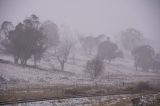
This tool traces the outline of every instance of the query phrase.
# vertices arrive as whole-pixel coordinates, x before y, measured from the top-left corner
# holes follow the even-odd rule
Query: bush
[[[148,82],[139,82],[137,85],[137,90],[141,91],[144,90],[149,90],[151,88]]]
[[[104,68],[104,64],[103,61],[97,58],[94,59],[89,61],[87,61],[86,66],[86,70],[90,75],[92,79],[94,79],[98,77],[102,72]]]

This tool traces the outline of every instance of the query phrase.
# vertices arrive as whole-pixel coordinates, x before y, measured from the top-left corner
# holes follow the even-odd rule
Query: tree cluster
[[[36,61],[42,57],[42,55],[45,51],[47,47],[46,41],[47,39],[43,32],[43,28],[41,26],[39,19],[36,15],[31,15],[31,16],[27,18],[22,22],[18,23],[15,27],[15,28],[9,31],[7,26],[2,30],[7,30],[8,32],[9,33],[5,33],[5,39],[1,42],[2,44],[5,48],[6,53],[11,54],[13,57],[16,64],[20,61],[20,62],[22,65],[26,65],[29,58],[34,57],[35,65],[36,63]]]
[[[60,70],[64,72],[65,63],[67,63],[71,50],[71,48],[75,45],[70,37],[72,34],[67,28],[63,28],[66,30],[60,33],[58,26],[54,23],[50,21],[40,22],[39,17],[38,17],[34,14],[24,19],[23,22],[19,22],[15,27],[12,23],[13,22],[5,21],[3,22],[0,29],[0,40],[1,44],[5,49],[5,53],[10,54],[13,58],[15,63],[18,64],[27,65],[27,61],[32,58],[34,62],[35,67],[38,61],[39,62],[42,58],[44,54],[47,50],[47,48],[53,48],[49,50],[53,50],[55,51],[53,55],[56,58],[60,65]],[[93,36],[79,37],[79,40],[82,47],[86,53],[88,55],[92,55],[94,51],[96,53],[93,59],[86,62],[86,70],[91,74],[92,78],[97,78],[97,76],[101,74],[104,67],[104,63],[106,59],[109,63],[113,60],[117,58],[122,58],[124,54],[123,53],[119,48],[117,43],[112,42],[109,37],[105,40],[103,40],[107,37],[103,34],[102,34],[95,37]],[[121,44],[123,48],[129,51],[131,51],[132,56],[133,55],[136,69],[140,68],[144,71],[151,69],[155,71],[156,71],[160,70],[160,54],[156,54],[153,48],[149,45],[145,45],[144,42],[144,38],[141,32],[135,29],[131,28],[129,28],[121,33],[120,38],[121,36]],[[59,38],[62,37],[61,39]]]
[[[32,58],[34,61],[34,65],[36,66],[38,61],[40,61],[47,49],[48,48],[50,48],[50,50],[55,50],[55,53],[53,54],[56,58],[60,64],[61,70],[64,71],[64,66],[68,59],[68,57],[70,53],[70,51],[73,45],[72,42],[69,37],[60,41],[59,29],[57,25],[54,23],[50,21],[40,22],[39,17],[38,17],[34,14],[30,16],[23,20],[23,22],[20,22],[14,27],[12,23],[8,21],[4,21],[1,26],[0,31],[1,37],[0,41],[4,48],[5,48],[5,52],[13,57],[15,64],[19,64],[19,63],[23,65],[27,65],[27,61]],[[68,33],[66,33],[62,36],[69,36]],[[1,36],[3,35],[4,37]]]

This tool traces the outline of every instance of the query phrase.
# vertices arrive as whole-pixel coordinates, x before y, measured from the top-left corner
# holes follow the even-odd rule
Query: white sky
[[[35,14],[40,17],[41,21],[47,20],[51,20],[55,23],[59,25],[62,24],[66,24],[74,30],[76,30],[82,33],[97,35],[103,33],[104,33],[109,36],[113,36],[119,33],[119,32],[128,28],[135,28],[139,30],[147,37],[158,47],[159,42],[160,38],[160,4],[159,0],[0,0],[0,22],[1,24],[4,20],[8,20],[17,23],[22,20],[26,17],[32,15],[30,14]]]

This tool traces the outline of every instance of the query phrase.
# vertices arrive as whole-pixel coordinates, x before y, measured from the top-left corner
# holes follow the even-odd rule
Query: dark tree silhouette
[[[117,44],[114,43],[110,41],[110,38],[107,38],[107,40],[99,44],[98,51],[98,55],[97,53],[98,58],[103,59],[101,60],[105,59],[108,60],[109,63],[114,59],[118,57],[122,57],[123,56],[123,52],[119,50]]]
[[[19,23],[15,28],[15,30],[9,32],[8,39],[6,40],[5,41],[3,45],[6,47],[7,52],[11,54],[14,58],[14,62],[17,64],[19,59],[22,65],[26,65],[27,64],[27,60],[33,56],[36,56],[41,54],[45,51],[47,46],[46,47],[45,41],[46,43],[46,37],[43,33],[43,29],[40,26],[39,18],[37,16],[33,15],[30,16],[32,17],[29,17],[22,22],[24,23]]]
[[[144,39],[142,33],[139,31],[133,28],[130,28],[126,30],[121,33],[121,37],[120,40],[121,38],[121,43],[124,48],[125,49],[129,51],[130,51],[135,48],[141,45],[141,42],[142,44]]]
[[[90,74],[91,78],[93,79],[97,78],[101,73],[102,75],[103,68],[104,70],[104,65],[103,60],[99,59],[100,58],[95,58],[95,59],[88,61],[87,60],[86,67],[86,72]]]
[[[156,72],[160,71],[160,53],[157,53],[155,56],[154,60],[152,64],[152,69],[155,73]]]
[[[157,53],[155,57],[156,60],[160,62],[160,53]]]
[[[138,66],[140,69],[141,67],[143,71],[148,71],[152,66],[153,60],[154,62],[154,57],[155,53],[153,48],[149,45],[144,45],[140,46],[132,50],[132,54],[134,57],[135,64],[134,64],[136,68],[137,71]]]

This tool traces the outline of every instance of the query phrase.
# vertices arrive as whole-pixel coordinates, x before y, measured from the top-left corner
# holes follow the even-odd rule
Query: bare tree
[[[71,31],[68,26],[64,25],[62,25],[61,28],[60,32],[61,38],[61,40],[58,46],[56,47],[55,52],[55,56],[57,59],[60,65],[61,69],[59,70],[64,71],[65,63],[67,63],[69,55],[70,55],[71,49],[73,46],[73,42],[72,35]]]
[[[72,47],[72,43],[68,40],[65,40],[61,42],[59,46],[55,49],[56,51],[55,50],[55,55],[59,63],[60,63],[61,71],[64,71],[64,67],[66,62],[68,61],[68,56],[69,58],[70,51]]]

